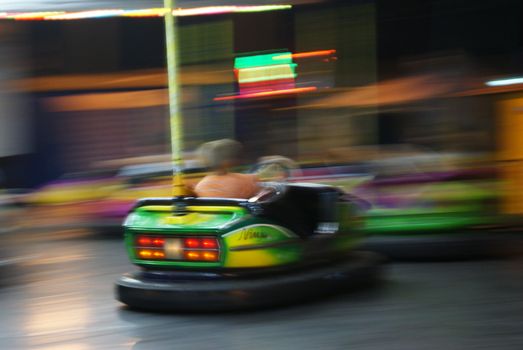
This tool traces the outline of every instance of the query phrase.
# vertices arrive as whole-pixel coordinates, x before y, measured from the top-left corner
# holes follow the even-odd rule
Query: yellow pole
[[[173,197],[185,196],[187,192],[183,182],[183,158],[182,153],[183,141],[182,137],[183,129],[183,122],[180,110],[178,67],[178,42],[176,34],[176,19],[173,13],[175,7],[174,0],[164,0],[164,6],[167,10],[165,17],[166,53],[167,59],[168,81],[169,107],[171,145],[173,169]]]

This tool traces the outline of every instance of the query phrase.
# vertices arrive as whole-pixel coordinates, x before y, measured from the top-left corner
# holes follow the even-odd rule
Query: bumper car
[[[520,234],[521,221],[501,214],[498,207],[500,197],[495,169],[491,167],[479,167],[467,169],[446,169],[440,165],[438,171],[421,171],[419,166],[408,166],[393,159],[387,164],[403,171],[401,175],[377,177],[352,189],[355,194],[372,204],[372,209],[366,212],[364,230],[368,235],[363,245],[365,249],[378,252],[396,260],[453,260],[506,257],[521,253],[523,244],[523,235]],[[417,165],[421,163],[419,159],[409,156],[408,161]],[[435,158],[429,158],[430,163],[435,163]],[[403,169],[410,169],[406,174]]]
[[[191,197],[187,195],[183,178],[183,120],[179,103],[178,71],[175,18],[172,14],[173,0],[165,0],[164,7],[169,9],[164,16],[165,22],[172,160],[174,177],[172,198],[146,199],[139,201],[124,221],[126,247],[130,259],[139,269],[120,277],[116,283],[116,299],[132,308],[153,310],[218,311],[272,306],[301,300],[373,281],[379,271],[380,258],[372,253],[357,253],[353,250],[362,235],[356,230],[361,222],[356,201],[336,188],[321,185],[280,182],[266,183],[258,194],[249,199]]]
[[[116,283],[116,298],[131,308],[151,310],[217,311],[264,307],[290,303],[374,282],[380,271],[381,258],[373,253],[353,251],[362,236],[359,232],[361,204],[335,187],[306,183],[268,183],[258,195],[248,200],[192,197],[157,199],[144,199],[138,202],[125,221],[125,242],[131,262],[139,267],[137,271],[123,275]]]

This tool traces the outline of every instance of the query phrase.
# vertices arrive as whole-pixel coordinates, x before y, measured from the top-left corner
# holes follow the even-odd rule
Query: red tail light
[[[187,237],[183,238],[177,237],[161,237],[145,235],[136,236],[136,244],[135,249],[136,255],[139,259],[148,260],[180,260],[204,262],[214,262],[219,261],[219,244],[217,239],[213,237]]]
[[[201,244],[202,248],[209,249],[217,249],[218,247],[217,241],[216,239],[212,239],[206,238],[201,240]]]
[[[156,247],[163,247],[165,242],[165,239],[161,238],[156,238],[152,240],[152,245]]]
[[[200,246],[200,241],[202,240],[195,238],[185,238],[184,241],[184,247],[189,248],[199,248]]]
[[[137,245],[140,246],[150,246],[152,242],[152,239],[150,237],[140,236],[137,239]]]
[[[137,245],[137,246],[144,247],[163,247],[165,242],[165,239],[161,237],[147,236],[138,236],[136,241]]]

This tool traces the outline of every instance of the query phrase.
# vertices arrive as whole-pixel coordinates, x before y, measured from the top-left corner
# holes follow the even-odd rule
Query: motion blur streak
[[[254,98],[267,97],[284,95],[302,93],[315,91],[318,88],[314,87],[305,87],[303,88],[298,88],[278,90],[244,94],[233,96],[229,96],[217,97],[213,99],[216,101],[224,101],[238,99],[245,99]]]
[[[4,16],[9,19],[20,20],[42,20],[46,17],[49,16],[62,15],[66,13],[64,12],[33,12],[29,13],[11,14]]]
[[[152,8],[148,9],[125,10],[123,9],[104,9],[73,12],[60,11],[46,12],[32,12],[16,13],[0,12],[0,18],[19,20],[69,20],[93,18],[116,17],[120,16],[125,17],[163,17],[168,10],[164,8]],[[219,6],[199,7],[183,9],[182,8],[174,10],[173,13],[176,16],[191,16],[212,15],[234,13],[251,13],[292,9],[292,5],[265,5],[253,6],[245,5],[243,6]]]
[[[494,80],[486,82],[486,85],[491,86],[501,86],[517,84],[523,84],[523,77],[518,77],[520,78],[511,78],[496,80]]]
[[[44,20],[70,20],[77,19],[96,18],[109,17],[121,15],[126,12],[123,10],[94,10],[92,11],[76,12],[56,15],[52,15],[44,16]]]
[[[164,16],[168,9],[162,8],[152,8],[152,9],[130,10],[125,11],[122,15],[122,16],[127,17],[160,17]]]
[[[278,60],[291,57],[294,59],[306,58],[324,56],[328,56],[332,55],[336,53],[336,50],[320,50],[318,51],[314,51],[297,53],[281,55],[273,57],[274,60]]]

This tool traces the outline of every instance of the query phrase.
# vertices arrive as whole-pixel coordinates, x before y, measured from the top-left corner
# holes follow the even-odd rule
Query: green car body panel
[[[198,205],[185,207],[183,215],[173,213],[173,207],[165,205],[150,205],[136,208],[128,216],[125,221],[125,241],[128,254],[132,263],[147,268],[198,269],[233,269],[274,267],[299,263],[306,258],[311,245],[304,244],[304,239],[288,229],[266,217],[254,215],[246,208],[239,206],[228,206]],[[141,234],[175,238],[184,237],[217,237],[220,248],[220,257],[218,262],[196,262],[176,260],[145,260],[138,257],[135,252],[136,237]],[[349,250],[363,237],[357,230],[361,222],[355,214],[353,203],[339,201],[338,206],[340,228],[333,239],[328,240],[329,249],[333,254]]]

